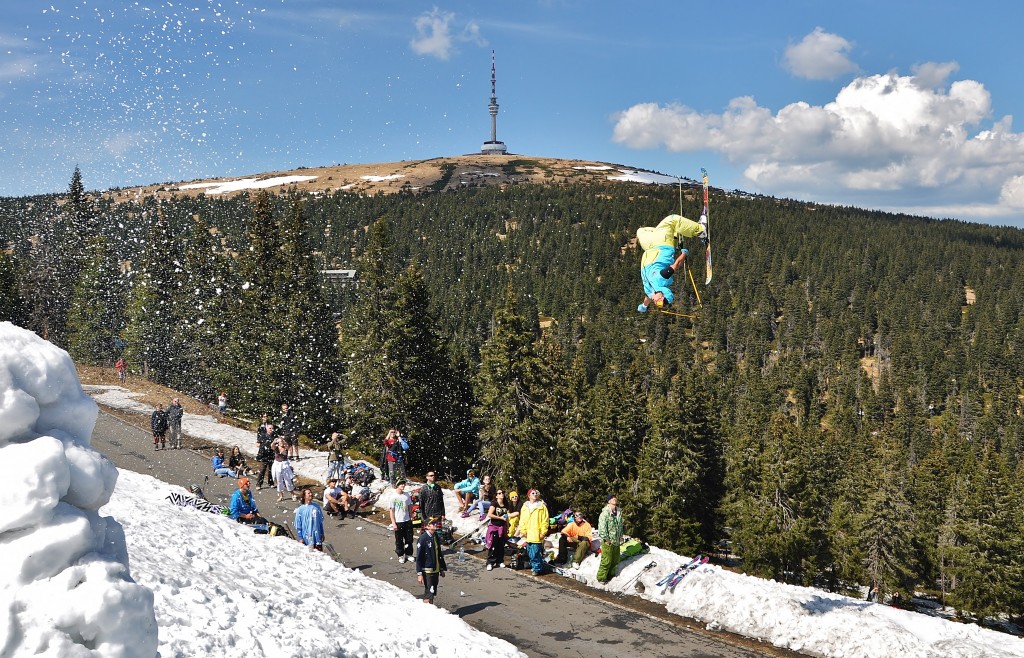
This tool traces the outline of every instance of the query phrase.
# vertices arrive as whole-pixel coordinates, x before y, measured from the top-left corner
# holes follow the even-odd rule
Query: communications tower
[[[496,96],[496,85],[495,58],[494,49],[492,51],[491,88],[492,88],[490,102],[488,107],[491,119],[491,135],[490,139],[484,143],[481,149],[481,154],[505,154],[507,151],[505,144],[497,139],[496,130],[496,120],[499,108]]]

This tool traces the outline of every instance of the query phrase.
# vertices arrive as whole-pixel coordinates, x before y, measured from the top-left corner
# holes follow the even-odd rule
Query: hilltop
[[[443,191],[483,185],[504,185],[516,183],[584,183],[614,180],[648,183],[675,184],[678,178],[618,164],[586,160],[539,157],[512,154],[500,155],[469,154],[420,160],[364,164],[346,164],[268,172],[235,177],[223,177],[164,183],[108,191],[116,201],[149,196],[167,198],[175,196],[230,195],[254,189],[292,190],[305,193],[325,193],[344,191],[367,195],[425,190]]]

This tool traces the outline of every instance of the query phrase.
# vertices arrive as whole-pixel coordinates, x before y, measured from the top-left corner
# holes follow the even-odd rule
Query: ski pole
[[[698,304],[698,307],[702,309],[703,308],[701,299],[693,278],[692,273],[689,269],[685,261],[684,262],[684,267],[690,280],[694,290]]]

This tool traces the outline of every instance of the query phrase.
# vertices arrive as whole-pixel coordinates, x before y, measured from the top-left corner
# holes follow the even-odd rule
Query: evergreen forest
[[[1024,231],[714,191],[710,203],[716,277],[705,287],[703,259],[695,256],[676,282],[676,314],[635,311],[642,298],[635,231],[671,213],[700,214],[699,189],[622,183],[484,185],[361,196],[343,192],[314,195],[291,192],[121,200],[86,193],[77,168],[66,194],[0,200],[0,317],[30,329],[68,350],[78,363],[109,366],[123,355],[132,372],[206,401],[225,390],[240,418],[256,418],[288,401],[302,417],[303,432],[314,444],[341,430],[351,446],[376,455],[388,427],[399,427],[411,438],[410,469],[460,479],[471,464],[511,488],[539,488],[553,513],[573,505],[595,517],[613,492],[623,506],[628,534],[679,553],[729,550],[745,573],[842,592],[875,583],[883,593],[929,591],[973,620],[1022,614],[1024,603]],[[325,269],[356,269],[355,281],[328,282]]]

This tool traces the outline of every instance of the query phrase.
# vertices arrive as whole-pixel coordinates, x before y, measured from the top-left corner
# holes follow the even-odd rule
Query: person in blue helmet
[[[678,238],[688,238],[699,237],[703,239],[707,235],[706,220],[703,216],[698,223],[679,215],[673,214],[666,217],[655,227],[642,227],[637,230],[637,237],[640,247],[644,250],[641,259],[641,275],[645,296],[643,301],[637,308],[637,312],[645,312],[652,303],[659,307],[673,302],[674,296],[671,288],[674,282],[674,275],[678,267],[688,257],[688,250],[682,249],[676,255],[676,242]]]

